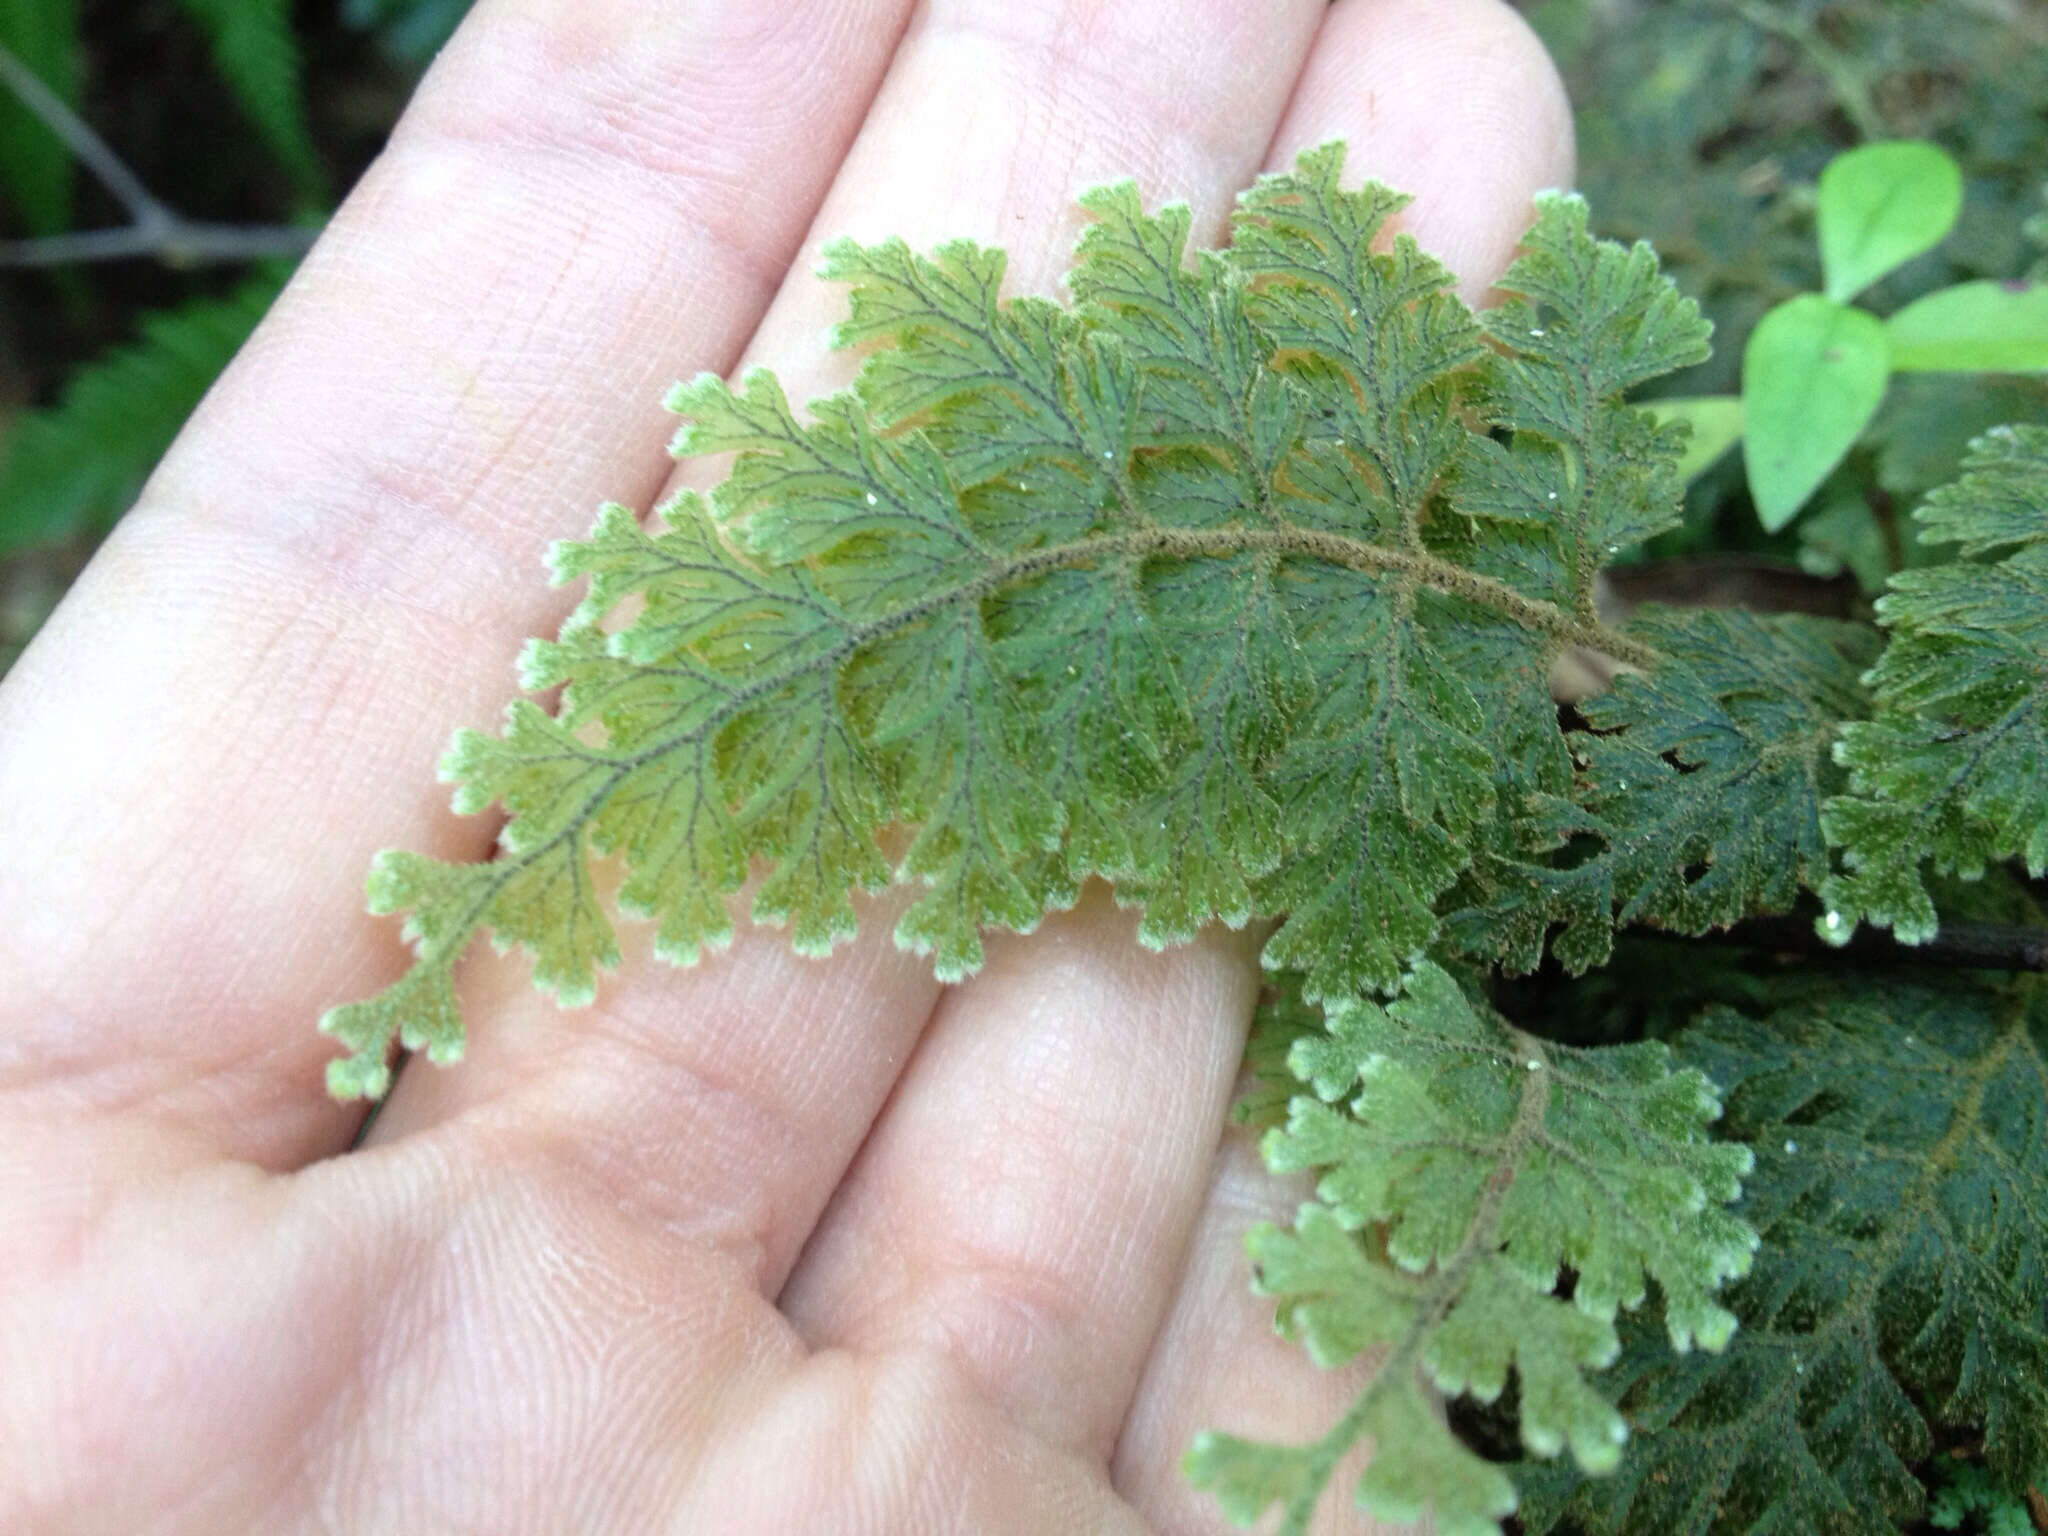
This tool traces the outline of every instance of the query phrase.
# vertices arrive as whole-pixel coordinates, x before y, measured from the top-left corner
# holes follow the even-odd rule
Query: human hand
[[[0,696],[0,1148],[0,1531],[1207,1531],[1223,1522],[1178,1470],[1199,1428],[1302,1440],[1326,1427],[1358,1387],[1279,1343],[1245,1283],[1242,1230],[1294,1200],[1221,1125],[1257,980],[1249,942],[1224,932],[1155,956],[1099,896],[1029,938],[993,937],[985,971],[950,991],[890,944],[888,912],[828,963],[743,928],[730,953],[686,974],[633,958],[590,1010],[562,1015],[529,992],[520,963],[473,956],[463,975],[472,1057],[454,1073],[411,1067],[357,1152],[359,1112],[323,1097],[319,1009],[375,990],[404,964],[394,929],[359,912],[359,875],[377,846],[481,857],[492,828],[452,817],[426,774],[451,723],[494,718],[521,638],[553,628],[537,555],[607,497],[652,506],[667,474],[659,396],[671,377],[769,362],[799,399],[844,381],[849,364],[821,344],[843,298],[807,272],[825,236],[975,237],[1008,248],[1016,291],[1051,291],[1077,232],[1076,190],[1133,175],[1149,201],[1186,197],[1213,242],[1236,188],[1331,135],[1350,141],[1349,171],[1419,192],[1406,225],[1478,290],[1506,261],[1536,188],[1569,176],[1569,121],[1542,51],[1497,0],[1133,0],[707,1],[481,0],[392,143]],[[1328,1528],[1362,1528],[1334,1491]]]

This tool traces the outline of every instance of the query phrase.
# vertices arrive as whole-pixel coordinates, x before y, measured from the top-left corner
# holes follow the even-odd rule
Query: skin
[[[971,235],[1009,248],[1016,291],[1053,291],[1077,229],[1076,189],[1134,174],[1150,199],[1186,197],[1213,241],[1236,189],[1332,134],[1351,141],[1350,169],[1418,192],[1407,225],[1479,294],[1509,255],[1535,189],[1570,178],[1569,117],[1541,48],[1496,0],[930,0],[481,1],[370,173],[0,696],[0,1529],[22,1532],[1205,1532],[1227,1528],[1177,1465],[1200,1427],[1300,1440],[1328,1425],[1364,1378],[1310,1368],[1248,1291],[1242,1232],[1297,1201],[1223,1125],[1257,977],[1250,938],[1222,932],[1156,955],[1098,892],[1030,938],[994,937],[984,973],[950,990],[889,944],[889,902],[833,960],[808,963],[744,924],[732,951],[689,973],[647,962],[640,933],[594,1008],[563,1015],[526,989],[521,963],[474,955],[462,977],[473,1046],[460,1071],[407,1070],[362,1150],[347,1152],[363,1111],[323,1097],[318,1011],[383,986],[405,962],[395,927],[360,912],[359,874],[380,845],[477,857],[494,829],[450,814],[430,768],[451,726],[496,718],[521,638],[551,630],[567,600],[537,580],[545,542],[582,533],[601,498],[652,506],[671,477],[658,398],[671,378],[766,362],[801,399],[847,377],[821,338],[843,299],[809,273],[824,238]],[[1373,1529],[1333,1492],[1324,1529]]]

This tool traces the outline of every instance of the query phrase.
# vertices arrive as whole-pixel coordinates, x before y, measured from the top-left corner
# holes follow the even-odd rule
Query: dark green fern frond
[[[1883,1536],[1922,1514],[1925,1490],[1913,1471],[1942,1435],[1981,1440],[1984,1468],[2004,1491],[2019,1495],[2048,1468],[2048,1276],[2039,1238],[2048,1225],[2048,1007],[2039,984],[1931,987],[1894,981],[1760,1019],[1720,1010],[1680,1038],[1679,1055],[1728,1091],[1724,1132],[1749,1142],[1757,1158],[1738,1213],[1757,1226],[1764,1244],[1751,1274],[1726,1297],[1742,1324],[1726,1354],[1675,1356],[1648,1323],[1635,1326],[1612,1377],[1634,1437],[1633,1451],[1613,1479],[1589,1480],[1552,1468],[1525,1468],[1526,1528],[1541,1534],[1566,1516],[1584,1536],[1711,1536],[1828,1531]]]
[[[279,269],[254,276],[226,298],[199,300],[143,317],[140,340],[114,349],[75,372],[57,406],[23,415],[0,445],[0,549],[101,531],[129,506],[141,484],[218,374],[247,338],[278,292],[285,274]]]
[[[184,12],[206,33],[215,67],[267,147],[288,172],[301,195],[317,200],[323,196],[323,178],[306,119],[299,46],[292,26],[292,0],[178,0]]]
[[[0,182],[30,236],[47,236],[67,228],[70,222],[75,168],[71,149],[10,91],[0,90]],[[0,4],[0,44],[60,99],[75,106],[83,73],[76,0],[10,0]]]
[[[1888,926],[1906,943],[1922,943],[1936,932],[1937,917],[1923,880],[1923,866],[1972,876],[1993,860],[2021,857],[2034,876],[2048,871],[2048,427],[1997,428],[1974,443],[1961,480],[1932,496],[1918,514],[1926,541],[1959,543],[1968,557],[2010,550],[1993,564],[1970,560],[1897,574],[1877,608],[1891,640],[1871,676],[1877,707],[1873,720],[1845,728],[1837,757],[1851,771],[1850,791],[1827,804],[1824,825],[1846,868],[1824,890],[1826,936],[1844,942],[1859,921]]]
[[[1858,676],[1876,653],[1876,638],[1867,628],[1794,615],[1760,618],[1737,611],[1644,613],[1628,627],[1665,658],[1652,673],[1620,676],[1610,691],[1579,704],[1585,727],[1567,737],[1579,765],[1569,793],[1531,795],[1508,850],[1484,856],[1473,869],[1470,902],[1450,918],[1450,930],[1464,948],[1518,972],[1535,968],[1552,927],[1557,960],[1576,974],[1608,960],[1615,930],[1636,923],[1692,937],[1757,914],[1789,911],[1801,888],[1816,888],[1829,870],[1820,807],[1845,778],[1831,756],[1841,724],[1868,713]]]

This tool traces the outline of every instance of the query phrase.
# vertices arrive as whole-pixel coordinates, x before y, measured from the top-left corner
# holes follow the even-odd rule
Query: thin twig
[[[1840,106],[1863,139],[1879,140],[1891,137],[1892,129],[1877,108],[1862,69],[1853,58],[1829,42],[1809,21],[1782,13],[1764,0],[1723,0],[1729,10],[1756,27],[1783,38],[1797,46],[1826,81]]]
[[[130,224],[119,228],[75,232],[35,239],[0,241],[0,267],[32,267],[144,257],[179,267],[300,255],[309,247],[318,231],[302,227],[229,225],[188,220],[153,195],[113,149],[95,131],[10,50],[0,44],[0,80],[109,191],[129,215]]]
[[[33,268],[134,258],[151,258],[175,269],[297,256],[309,248],[318,232],[312,228],[210,224],[174,218],[167,223],[75,232],[36,239],[0,241],[0,268]]]

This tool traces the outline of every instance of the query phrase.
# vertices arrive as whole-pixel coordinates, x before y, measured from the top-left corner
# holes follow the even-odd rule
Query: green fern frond
[[[1665,658],[1652,673],[1620,676],[1610,691],[1579,704],[1584,726],[1567,737],[1579,765],[1569,794],[1532,794],[1508,849],[1483,856],[1472,872],[1469,903],[1449,918],[1450,931],[1464,948],[1517,972],[1535,969],[1552,926],[1554,954],[1574,974],[1607,961],[1617,927],[1639,924],[1693,937],[1757,914],[1789,911],[1800,889],[1818,886],[1830,867],[1820,821],[1822,803],[1845,778],[1830,756],[1840,727],[1869,711],[1858,677],[1876,653],[1876,638],[1867,628],[1793,615],[1761,618],[1735,611],[1644,613],[1628,629]]]
[[[1918,510],[1925,541],[1959,543],[1966,557],[2012,550],[1993,564],[1970,560],[1897,574],[1877,608],[1891,640],[1870,678],[1878,707],[1872,721],[1845,727],[1836,756],[1852,773],[1848,793],[1828,802],[1823,822],[1829,841],[1842,850],[1845,868],[1823,890],[1825,935],[1841,943],[1860,921],[1891,927],[1902,943],[1918,944],[1933,936],[1938,920],[1921,871],[1930,860],[1937,871],[1973,875],[1993,860],[2018,857],[2036,877],[2048,871],[2048,426],[1997,428],[1974,443],[1962,477]]]
[[[178,0],[183,11],[206,33],[215,67],[263,141],[291,177],[301,195],[315,201],[324,200],[324,182],[306,118],[300,51],[293,27],[291,0]]]
[[[2039,982],[1933,988],[1894,980],[1760,1019],[1719,1010],[1679,1038],[1678,1056],[1726,1089],[1725,1133],[1748,1141],[1757,1156],[1738,1214],[1757,1226],[1764,1242],[1752,1273],[1726,1297],[1742,1325],[1725,1355],[1676,1357],[1647,1322],[1630,1328],[1626,1353],[1611,1375],[1636,1443],[1615,1477],[1594,1481],[1554,1468],[1525,1467],[1526,1529],[1538,1536],[1566,1518],[1585,1536],[1697,1536],[1828,1531],[1883,1536],[1922,1514],[1926,1494],[1912,1468],[1931,1454],[1937,1431],[1982,1437],[1984,1469],[2003,1492],[2019,1496],[2048,1466],[2048,1272],[2039,1242],[2048,1220],[2048,1004]]]
[[[0,175],[29,235],[42,236],[58,233],[70,224],[74,168],[71,150],[9,91],[0,90]],[[70,105],[77,102],[82,74],[76,0],[0,0],[0,44],[55,94]]]
[[[1250,1238],[1259,1290],[1279,1298],[1279,1325],[1323,1365],[1338,1365],[1377,1345],[1389,1352],[1355,1407],[1321,1440],[1301,1448],[1257,1447],[1227,1436],[1203,1436],[1189,1456],[1190,1476],[1245,1522],[1280,1504],[1283,1533],[1304,1531],[1337,1462],[1366,1434],[1378,1449],[1358,1491],[1361,1505],[1382,1518],[1413,1520],[1430,1507],[1442,1536],[1491,1536],[1516,1503],[1508,1475],[1458,1443],[1431,1401],[1438,1392],[1492,1402],[1516,1375],[1523,1442],[1534,1455],[1555,1456],[1568,1444],[1579,1467],[1602,1474],[1615,1468],[1626,1435],[1622,1420],[1585,1378],[1614,1360],[1616,1312],[1642,1305],[1650,1279],[1660,1288],[1669,1348],[1724,1348],[1735,1321],[1712,1297],[1719,1284],[1748,1270],[1756,1235],[1723,1210],[1751,1165],[1749,1150],[1706,1138],[1720,1102],[1701,1072],[1671,1070],[1667,1048],[1655,1043],[1581,1051],[1542,1042],[1470,1002],[1447,972],[1428,964],[1415,971],[1401,1000],[1384,1008],[1358,999],[1329,1003],[1327,1031],[1300,1034],[1288,1056],[1292,1073],[1313,1091],[1294,1097],[1285,1127],[1268,1132],[1264,1155],[1274,1171],[1319,1170],[1317,1196],[1288,1231],[1264,1227]],[[1576,1276],[1570,1301],[1553,1295],[1567,1266]]]
[[[557,578],[591,577],[591,592],[558,640],[530,651],[527,683],[567,689],[557,720],[521,703],[498,739],[464,734],[442,766],[464,811],[502,803],[510,818],[487,874],[422,876],[409,861],[379,864],[380,907],[420,901],[421,964],[443,975],[471,933],[533,950],[538,984],[583,1001],[614,949],[585,861],[615,850],[630,870],[622,905],[661,924],[662,952],[683,960],[726,937],[725,899],[757,863],[756,919],[789,924],[798,949],[821,953],[853,931],[851,894],[899,879],[925,887],[895,932],[950,981],[978,967],[984,926],[1026,931],[1097,875],[1143,912],[1141,939],[1171,944],[1208,922],[1284,916],[1265,962],[1301,973],[1310,998],[1392,989],[1437,934],[1435,904],[1493,835],[1499,786],[1556,773],[1564,752],[1542,677],[1562,645],[1587,644],[1650,667],[1658,653],[1591,613],[1591,579],[1617,543],[1672,521],[1681,437],[1621,404],[1623,389],[1705,354],[1705,326],[1637,251],[1592,241],[1577,201],[1550,196],[1505,287],[1516,298],[1482,325],[1452,294],[1449,273],[1402,237],[1378,248],[1394,194],[1340,191],[1341,148],[1328,145],[1245,194],[1230,249],[1186,261],[1187,210],[1145,215],[1129,186],[1095,191],[1072,282],[1078,308],[1000,296],[1003,255],[959,241],[920,258],[898,242],[828,249],[825,273],[852,286],[841,344],[879,342],[852,388],[797,413],[768,374],[678,386],[679,454],[733,454],[724,483],[664,507],[658,533],[609,508],[591,542],[558,549]],[[407,980],[396,996],[336,1011],[324,1023],[358,1052],[336,1085],[373,1083],[392,1036],[452,1049],[442,991]],[[892,823],[913,833],[893,871],[875,840]],[[643,609],[608,637],[598,623],[629,592]]]
[[[0,445],[0,550],[103,530],[128,507],[148,474],[218,374],[245,341],[282,286],[282,269],[253,276],[226,298],[199,300],[143,317],[140,340],[116,348],[74,372],[57,406],[23,415]]]
[[[1980,1521],[1984,1536],[2037,1536],[2037,1527],[2023,1499],[1998,1488],[1980,1465],[1945,1456],[1937,1462],[1937,1474],[1943,1484],[1928,1508],[1928,1523],[1938,1530],[1958,1530],[1971,1518]]]

